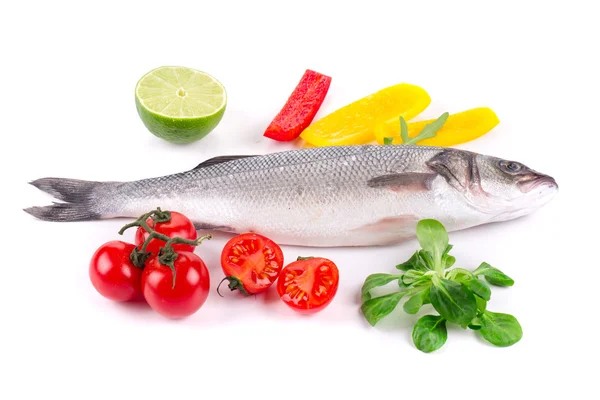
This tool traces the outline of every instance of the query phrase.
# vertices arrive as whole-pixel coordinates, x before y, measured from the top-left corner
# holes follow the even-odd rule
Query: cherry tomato
[[[151,257],[147,262],[142,275],[142,290],[144,297],[149,305],[160,314],[169,318],[182,318],[193,314],[204,304],[208,296],[210,285],[209,273],[205,264],[199,256],[192,252],[180,251],[174,262],[174,267],[176,274],[175,284],[173,288],[173,273],[169,266],[161,264],[156,256]]]
[[[286,304],[294,310],[300,313],[307,314],[315,313],[323,309],[332,301],[336,294],[339,281],[339,272],[337,267],[331,260],[316,257],[304,259],[300,258],[296,261],[289,264],[283,269],[278,280],[277,289],[279,295],[284,302]]]
[[[262,292],[268,289],[278,277],[283,265],[284,258],[280,247],[273,241],[261,235],[254,233],[244,233],[233,238],[227,242],[223,249],[221,256],[221,264],[226,277],[230,282],[229,287],[231,290],[238,289],[246,294],[254,294]]]
[[[93,286],[101,295],[111,300],[122,302],[141,298],[141,282],[142,270],[138,268],[131,262],[129,257],[131,252],[136,247],[132,244],[121,241],[111,241],[106,243],[96,250],[89,264],[89,275]]]
[[[167,222],[160,222],[156,223],[152,218],[148,218],[146,222],[148,223],[149,227],[164,235],[171,237],[177,236],[186,239],[194,240],[197,239],[197,232],[192,222],[184,215],[178,212],[171,211],[171,219]],[[151,240],[145,251],[156,255],[165,244],[164,240],[156,239]],[[135,244],[140,248],[149,235],[144,228],[140,227],[136,230],[135,239]],[[194,252],[195,246],[184,244],[174,244],[173,247],[176,252],[183,251]]]

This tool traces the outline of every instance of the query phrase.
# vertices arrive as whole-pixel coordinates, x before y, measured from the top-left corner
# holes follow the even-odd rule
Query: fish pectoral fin
[[[370,179],[367,183],[368,186],[372,188],[388,188],[394,191],[426,191],[431,189],[433,180],[437,177],[437,173],[420,173],[412,172],[410,173],[394,173],[380,176]]]
[[[212,158],[209,159],[203,162],[196,166],[193,170],[199,169],[227,162],[245,158],[254,157],[254,155],[227,155],[223,156],[220,156]]]

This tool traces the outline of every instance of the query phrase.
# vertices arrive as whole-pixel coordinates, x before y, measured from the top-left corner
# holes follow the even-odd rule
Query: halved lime
[[[184,67],[172,66],[164,66],[153,70],[144,75],[138,82],[135,89],[136,106],[139,116],[148,130],[158,137],[173,143],[188,143],[196,141],[204,137],[214,129],[221,120],[226,108],[227,96],[223,85],[212,76],[204,72]]]

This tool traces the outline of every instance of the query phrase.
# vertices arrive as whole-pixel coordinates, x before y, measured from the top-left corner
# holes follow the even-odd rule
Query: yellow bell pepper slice
[[[364,97],[333,112],[314,122],[305,129],[300,136],[307,143],[318,147],[322,146],[351,145],[369,143],[375,139],[375,125],[385,122],[399,121],[399,116],[409,119],[413,118],[427,108],[431,101],[427,91],[417,86],[403,83],[388,87]]]
[[[451,115],[447,119],[445,123],[437,132],[435,137],[423,140],[417,143],[418,145],[447,147],[452,146],[470,141],[482,136],[492,130],[500,122],[497,116],[491,108],[482,107],[480,108],[475,108]],[[376,141],[380,144],[384,144],[384,138],[389,137],[393,138],[393,144],[401,144],[402,140],[400,136],[400,124],[399,117],[394,121],[390,121],[378,124],[375,129]],[[428,124],[435,120],[431,120],[421,121],[407,123],[408,133],[409,137],[414,137]]]

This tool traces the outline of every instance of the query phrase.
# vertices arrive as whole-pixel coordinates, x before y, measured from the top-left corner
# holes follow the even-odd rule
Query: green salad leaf
[[[426,263],[421,256],[420,252],[416,251],[411,257],[410,259],[403,263],[396,265],[396,268],[403,271],[416,270],[422,271],[426,271],[430,269]]]
[[[469,329],[474,330],[480,330],[482,326],[479,317],[475,317],[468,326]]]
[[[501,271],[493,267],[489,264],[483,261],[480,265],[472,274],[476,276],[483,275],[486,280],[491,284],[497,286],[514,286],[514,280],[509,277]]]
[[[427,315],[418,320],[413,329],[412,338],[416,348],[426,353],[434,351],[440,348],[445,344],[447,337],[446,321],[441,316]]]
[[[464,282],[473,278],[473,274],[469,271],[465,269],[461,268],[454,268],[446,274],[446,278],[449,279],[459,282]]]
[[[521,339],[523,334],[521,326],[516,318],[509,314],[497,313],[486,311],[480,317],[481,328],[479,331],[484,339],[496,346],[503,347],[511,346],[516,343]]]
[[[410,299],[405,302],[403,306],[404,311],[409,314],[416,314],[424,304],[430,304],[431,302],[429,295],[430,291],[430,287],[425,287],[420,291],[418,293],[413,295]]]
[[[401,277],[403,284],[409,286],[412,284],[416,283],[418,281],[425,279],[430,279],[430,277],[429,276],[425,276],[425,273],[421,271],[415,270],[410,270],[401,276]]]
[[[471,291],[461,284],[451,280],[437,277],[432,280],[433,284],[430,290],[430,295],[431,303],[440,315],[450,322],[465,326],[476,316],[477,308],[475,297]]]
[[[361,298],[363,302],[371,299],[371,294],[369,293],[373,288],[383,286],[395,280],[402,278],[402,275],[395,275],[380,273],[368,275],[362,287],[361,294]]]
[[[371,299],[364,302],[361,308],[363,314],[369,323],[374,326],[384,317],[393,311],[400,301],[407,292],[396,292],[387,295]]]
[[[486,311],[487,305],[487,301],[482,298],[478,296],[476,296],[476,300],[478,313],[482,313]]]
[[[491,288],[483,281],[477,278],[469,279],[462,283],[465,286],[474,294],[479,297],[487,301],[489,301],[491,297]]]
[[[435,270],[435,261],[433,257],[428,251],[424,250],[419,250],[419,256],[422,261],[423,259],[423,265],[425,266],[425,270]]]
[[[446,251],[449,239],[446,231],[443,225],[439,221],[431,219],[425,219],[419,221],[417,225],[416,232],[417,238],[422,248],[431,258],[429,262],[433,264],[431,267],[436,271],[442,271],[444,267],[442,264],[442,256],[447,255]]]
[[[448,244],[442,256],[442,260],[443,268],[447,269],[451,267],[455,264],[456,260],[457,259],[453,256],[449,255],[449,251],[453,248],[453,245],[449,244]]]

